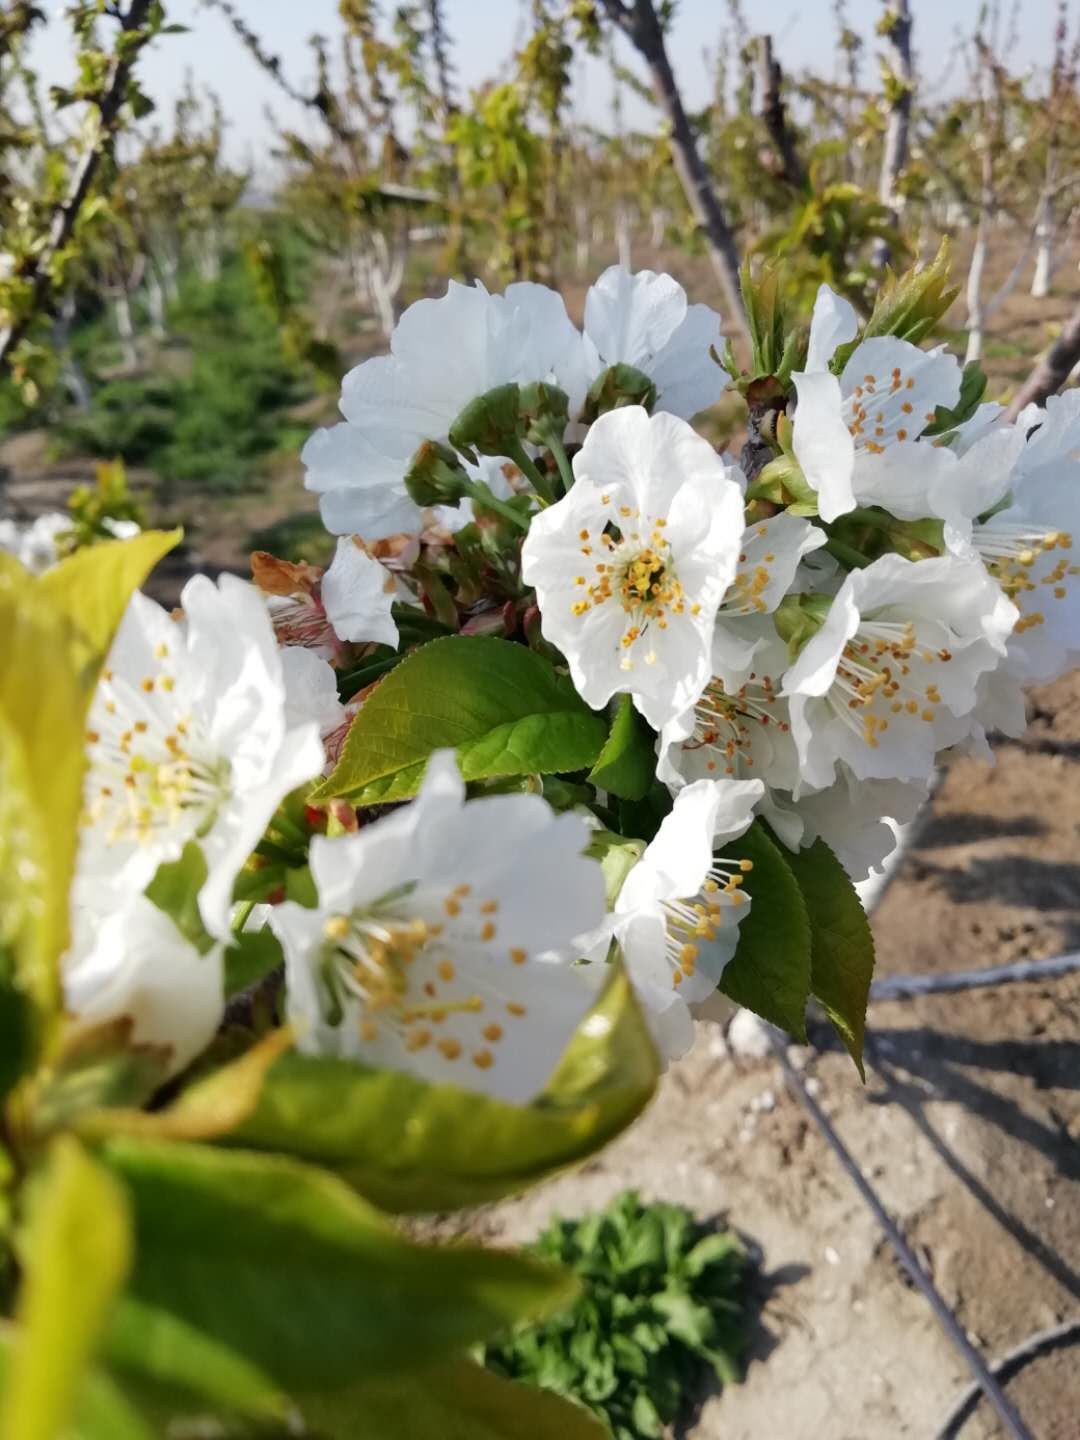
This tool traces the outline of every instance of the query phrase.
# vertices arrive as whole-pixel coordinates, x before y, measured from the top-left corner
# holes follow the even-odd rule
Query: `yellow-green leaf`
[[[550,1392],[503,1379],[470,1362],[460,1361],[404,1378],[373,1375],[344,1390],[327,1392],[311,1399],[303,1406],[306,1422],[329,1440],[351,1440],[360,1435],[366,1440],[483,1440],[602,1440],[609,1432],[589,1411]]]
[[[17,1330],[8,1378],[0,1406],[0,1440],[57,1440],[74,1416],[90,1362],[130,1263],[131,1249],[127,1206],[120,1186],[69,1136],[56,1142],[32,1199],[30,1217],[21,1248],[24,1278],[16,1306]]]
[[[286,1391],[297,1395],[351,1382],[359,1374],[408,1370],[440,1362],[523,1321],[549,1316],[574,1298],[578,1284],[564,1271],[526,1256],[468,1245],[430,1246],[410,1242],[379,1212],[333,1175],[285,1157],[151,1139],[118,1137],[104,1143],[101,1158],[124,1182],[130,1197],[138,1243],[127,1294],[151,1312],[169,1316],[231,1352]],[[326,1105],[340,1106],[342,1097],[323,1095]]]
[[[133,592],[141,586],[153,568],[182,538],[182,529],[169,531],[146,531],[128,540],[105,541],[79,550],[42,574],[37,582],[38,592],[51,608],[69,618],[78,629],[86,646],[86,659],[96,669],[106,655],[117,627]]]

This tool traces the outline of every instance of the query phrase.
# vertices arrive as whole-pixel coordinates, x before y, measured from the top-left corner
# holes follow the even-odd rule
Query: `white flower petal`
[[[388,570],[351,538],[339,539],[334,559],[322,578],[321,595],[328,619],[338,638],[344,641],[382,643],[396,650],[399,640],[397,626],[390,613],[395,597],[394,581]]]
[[[859,321],[853,306],[825,283],[819,287],[813,310],[810,329],[806,367],[807,372],[824,371],[838,347],[853,340],[858,333]]]
[[[169,1074],[183,1069],[211,1041],[224,1015],[224,973],[220,945],[202,955],[181,935],[170,919],[144,896],[129,896],[123,907],[105,916],[85,914],[76,920],[76,947],[63,961],[63,982],[66,1006],[79,1022],[88,1026],[126,1017],[132,1019],[132,1041],[138,1045],[167,1048],[171,1052]]]

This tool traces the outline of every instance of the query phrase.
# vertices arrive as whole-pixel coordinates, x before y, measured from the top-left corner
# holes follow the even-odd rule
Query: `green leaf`
[[[124,1295],[119,1302],[103,1345],[103,1356],[114,1370],[132,1378],[137,1392],[153,1396],[168,1408],[191,1409],[208,1402],[215,1408],[261,1420],[286,1420],[292,1404],[267,1376],[236,1353],[175,1315]]]
[[[444,1210],[486,1202],[520,1189],[600,1148],[639,1114],[655,1088],[658,1062],[629,982],[620,969],[613,969],[611,980],[568,1047],[544,1093],[531,1105],[518,1107],[449,1085],[433,1085],[396,1070],[373,1070],[333,1058],[285,1055],[270,1072],[254,1114],[229,1137],[230,1143],[292,1153],[328,1166],[381,1208],[397,1211]]]
[[[240,932],[225,954],[225,994],[230,997],[258,983],[283,963],[283,954],[280,943],[267,925],[258,930]]]
[[[59,994],[56,960],[68,942],[68,892],[74,863],[84,767],[84,722],[91,686],[81,678],[83,645],[70,623],[41,602],[35,583],[14,561],[0,556],[0,888],[0,949],[13,957],[16,983],[46,1012],[55,1008]]]
[[[623,799],[634,801],[641,800],[650,790],[656,774],[656,735],[636,709],[628,695],[621,695],[615,703],[615,714],[608,737],[589,776],[593,784]]]
[[[745,876],[744,887],[753,902],[741,921],[737,951],[723,972],[719,988],[724,994],[801,1040],[805,1040],[805,1009],[811,982],[811,925],[800,889],[783,853],[758,822],[721,853],[735,859],[752,861],[753,869]]]
[[[375,688],[354,720],[339,762],[329,779],[313,792],[312,800],[342,795],[362,806],[405,798],[417,792],[430,754],[441,748],[454,747],[465,781],[522,774],[571,772],[594,764],[606,739],[603,718],[585,706],[568,680],[558,675],[545,660],[523,646],[500,639],[454,636],[430,642],[416,650]]]
[[[84,1373],[78,1386],[72,1419],[63,1432],[63,1440],[156,1440],[142,1419],[130,1406],[111,1378],[94,1367]],[[10,1369],[17,1342],[17,1329],[6,1323],[0,1326],[0,1394],[6,1393],[10,1380]]]
[[[35,1052],[34,1013],[28,997],[7,980],[0,978],[0,1102],[4,1099],[13,1086],[32,1064]]]
[[[549,1392],[503,1379],[472,1363],[461,1360],[443,1367],[401,1377],[370,1377],[348,1389],[314,1397],[303,1406],[306,1422],[329,1440],[352,1440],[361,1434],[365,1440],[481,1440],[603,1440],[610,1432],[585,1409]]]
[[[208,876],[207,864],[201,847],[194,841],[188,841],[178,859],[161,864],[145,891],[146,897],[172,919],[178,931],[204,956],[213,947],[214,941],[205,928],[198,905],[198,895]]]
[[[121,1187],[69,1136],[55,1143],[45,1171],[32,1195],[30,1215],[21,1253],[24,1277],[17,1304],[18,1325],[0,1408],[0,1440],[57,1440],[75,1414],[88,1365],[131,1260],[127,1209]]]
[[[959,398],[955,407],[936,406],[934,421],[922,432],[926,438],[944,435],[969,419],[975,412],[986,390],[988,378],[977,361],[970,361],[963,367]]]
[[[866,1008],[874,964],[874,943],[871,928],[857,892],[842,865],[824,841],[818,840],[813,846],[785,856],[800,888],[811,926],[811,991],[826,1011],[859,1070],[865,1080],[862,1056]]]
[[[7,555],[0,566],[0,841],[0,950],[9,946],[15,958],[17,980],[44,1011],[55,1009],[60,995],[55,961],[68,942],[68,891],[74,860],[85,763],[84,724],[97,676],[131,593],[160,554],[171,547],[178,536],[149,532],[132,541],[104,543],[79,553],[35,579]]]
[[[419,1355],[432,1364],[527,1318],[549,1315],[571,1299],[576,1288],[564,1273],[524,1257],[467,1246],[427,1247],[404,1240],[384,1217],[333,1175],[282,1157],[152,1140],[117,1138],[102,1146],[102,1158],[129,1187],[138,1245],[128,1293],[141,1303],[201,1332],[293,1393],[345,1384],[357,1375],[415,1368]]]

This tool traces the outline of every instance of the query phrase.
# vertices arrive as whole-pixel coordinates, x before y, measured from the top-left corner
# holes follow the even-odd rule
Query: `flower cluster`
[[[799,369],[769,376],[772,424],[747,473],[688,423],[734,382],[748,396],[762,376],[720,367],[720,319],[667,276],[610,269],[589,292],[580,331],[553,290],[518,283],[499,296],[462,284],[405,312],[386,355],[364,362],[344,378],[341,423],[309,440],[303,462],[338,550],[328,570],[254,556],[255,583],[191,581],[178,620],[138,596],[123,624],[91,714],[85,824],[66,986],[70,1007],[86,1017],[134,1013],[136,1038],[171,1046],[178,1067],[205,1045],[225,1009],[224,955],[262,924],[281,951],[286,1013],[305,1049],[527,1101],[541,1092],[617,959],[624,964],[663,1055],[688,1047],[694,1006],[726,985],[754,930],[753,909],[789,903],[754,871],[763,846],[797,893],[801,853],[812,850],[858,881],[883,862],[947,753],[1024,727],[1023,686],[1055,677],[1080,658],[1072,521],[1080,489],[1080,395],[1074,391],[1012,421],[973,395],[955,358],[877,326],[865,339],[852,306],[823,286]],[[197,851],[201,945],[163,914],[154,876]],[[435,640],[450,674],[482,636],[491,676],[469,659],[459,694],[409,691],[415,655]],[[501,674],[509,648],[546,672],[534,710]],[[758,1008],[788,1015],[765,989]]]

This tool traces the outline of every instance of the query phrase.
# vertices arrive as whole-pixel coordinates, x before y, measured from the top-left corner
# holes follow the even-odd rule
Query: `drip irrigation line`
[[[1009,1379],[1031,1361],[1043,1354],[1080,1340],[1080,1319],[1074,1319],[1030,1336],[989,1367],[996,1378]],[[934,1440],[958,1440],[962,1428],[974,1413],[980,1397],[980,1386],[973,1384],[959,1400],[936,1435]]]
[[[871,984],[869,997],[872,1002],[909,999],[930,994],[958,992],[978,988],[1057,977],[1080,969],[1080,952],[1047,959],[1018,962],[1013,964],[939,974],[911,976],[894,976],[876,980]]]
[[[912,1282],[928,1302],[942,1328],[971,1371],[976,1385],[995,1411],[1009,1440],[1035,1440],[999,1384],[983,1357],[968,1339],[953,1313],[923,1268],[862,1171],[788,1059],[783,1038],[770,1027],[769,1041],[787,1082],[822,1133],[848,1176],[882,1229]]]

